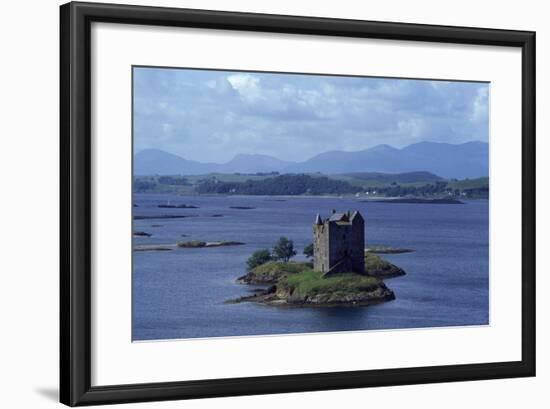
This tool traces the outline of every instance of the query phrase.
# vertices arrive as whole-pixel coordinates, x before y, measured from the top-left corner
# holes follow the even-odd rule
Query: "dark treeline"
[[[195,192],[203,194],[230,194],[253,195],[294,195],[309,194],[313,195],[328,194],[351,194],[356,193],[362,190],[360,187],[354,186],[345,181],[333,180],[326,177],[313,177],[306,175],[281,175],[276,177],[259,180],[248,180],[244,182],[223,182],[211,179],[205,180],[200,183],[195,187]]]
[[[134,192],[138,193],[150,191],[154,189],[157,184],[155,181],[151,180],[146,180],[138,179],[134,178],[133,187]]]
[[[368,188],[367,191],[376,192],[377,195],[393,197],[413,196],[416,197],[430,197],[446,195],[463,196],[470,198],[488,198],[489,190],[489,186],[483,186],[476,188],[460,189],[451,187],[447,181],[439,181],[434,184],[428,184],[420,186],[401,186],[397,184],[393,184],[385,187],[376,187]]]
[[[289,174],[277,175],[263,179],[242,179],[238,181],[221,180],[215,176],[203,178],[197,181],[181,176],[146,176],[134,178],[134,193],[165,193],[185,191],[201,194],[273,195],[343,195],[360,193],[383,197],[407,197],[434,198],[449,197],[475,199],[487,199],[489,195],[489,183],[487,178],[456,180],[428,181],[424,183],[404,184],[394,181],[388,184],[381,185],[377,178],[369,187],[369,181],[365,181],[362,186],[354,185],[346,181],[324,176],[312,176],[304,174]]]
[[[179,185],[183,186],[190,185],[189,181],[185,177],[177,176],[159,176],[158,178],[158,182],[159,184],[168,185]]]
[[[489,197],[489,187],[487,186],[482,186],[484,187],[475,188],[465,189],[462,191],[465,195],[466,197],[471,198],[481,198],[488,199]]]
[[[150,177],[135,177],[133,187],[134,192],[139,193],[154,192],[160,186],[164,186],[168,188],[175,186],[190,186],[190,183],[187,178],[180,176],[154,176]]]

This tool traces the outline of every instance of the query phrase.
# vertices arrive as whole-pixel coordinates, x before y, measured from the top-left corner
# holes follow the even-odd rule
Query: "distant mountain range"
[[[277,171],[281,172],[286,168],[293,164],[267,155],[252,155],[242,154],[236,155],[233,159],[228,162],[223,164],[213,163],[206,163],[185,159],[181,157],[161,150],[153,149],[149,149],[138,152],[134,156],[134,175],[196,175],[212,173],[246,173],[269,172]]]
[[[207,163],[186,159],[160,150],[152,149],[143,150],[134,155],[134,175],[192,175],[214,173],[256,173],[260,172],[305,173],[341,174],[363,172],[401,173],[408,172],[426,171],[445,178],[455,178],[462,179],[488,176],[488,162],[489,158],[488,143],[476,141],[459,144],[424,142],[413,144],[400,149],[385,145],[380,145],[364,150],[351,152],[345,151],[328,151],[315,156],[303,162],[288,162],[266,155],[239,154],[227,163]]]

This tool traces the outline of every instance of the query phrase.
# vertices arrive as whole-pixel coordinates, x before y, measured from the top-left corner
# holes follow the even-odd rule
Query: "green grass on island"
[[[239,282],[248,283],[264,284],[275,283],[281,278],[286,275],[299,273],[303,271],[311,270],[313,266],[311,262],[295,262],[291,261],[287,262],[274,262],[272,261],[258,266],[252,269],[249,273],[244,276],[239,278]]]
[[[256,267],[254,270],[257,275],[275,275],[280,274],[289,273],[293,274],[298,273],[304,270],[308,270],[312,269],[312,263],[308,262],[269,262]]]
[[[286,277],[290,278],[297,274],[314,272],[312,262],[297,262],[291,261],[287,262],[271,261],[260,265],[252,269],[245,275],[238,279],[239,282],[247,284],[276,284],[282,279]],[[401,268],[374,254],[367,252],[365,256],[365,275],[352,273],[347,279],[352,280],[362,278],[390,278],[406,274]],[[321,278],[326,282],[330,278]],[[315,272],[318,276],[322,273]]]
[[[331,294],[335,296],[373,291],[382,284],[381,280],[374,277],[361,275],[354,273],[344,273],[337,276],[329,277],[323,277],[321,272],[311,270],[307,270],[282,278],[277,285],[287,290],[295,296],[308,298],[312,298],[322,294]]]

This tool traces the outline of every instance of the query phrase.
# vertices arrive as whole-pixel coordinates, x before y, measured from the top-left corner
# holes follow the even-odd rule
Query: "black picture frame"
[[[535,376],[535,32],[349,20],[198,10],[74,2],[60,6],[60,313],[60,401],[69,406],[275,393],[488,379]],[[91,89],[90,36],[92,22],[239,30],[244,31],[318,35],[515,47],[521,48],[522,54],[522,313],[522,361],[340,372],[190,381],[98,386],[91,386],[91,135]]]

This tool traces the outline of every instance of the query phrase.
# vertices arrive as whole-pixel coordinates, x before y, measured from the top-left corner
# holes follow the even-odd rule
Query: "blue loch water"
[[[423,204],[396,204],[364,202],[349,198],[188,196],[135,194],[134,216],[182,214],[195,216],[187,218],[134,220],[134,231],[150,232],[152,237],[134,237],[134,244],[164,244],[193,239],[208,241],[231,240],[246,242],[244,246],[133,252],[133,340],[148,340],[358,330],[412,328],[489,324],[488,201],[469,201],[463,205]],[[238,285],[234,280],[245,273],[245,261],[254,250],[271,246],[282,235],[292,238],[299,253],[312,239],[312,225],[316,212],[326,216],[332,210],[358,209],[366,219],[366,243],[416,249],[413,253],[382,256],[404,269],[408,275],[385,281],[394,292],[397,300],[367,307],[276,307],[250,303],[229,304],[224,301],[246,295],[257,286]],[[165,209],[156,206],[166,202],[197,205],[197,209]],[[233,209],[229,206],[247,206],[255,209]]]

